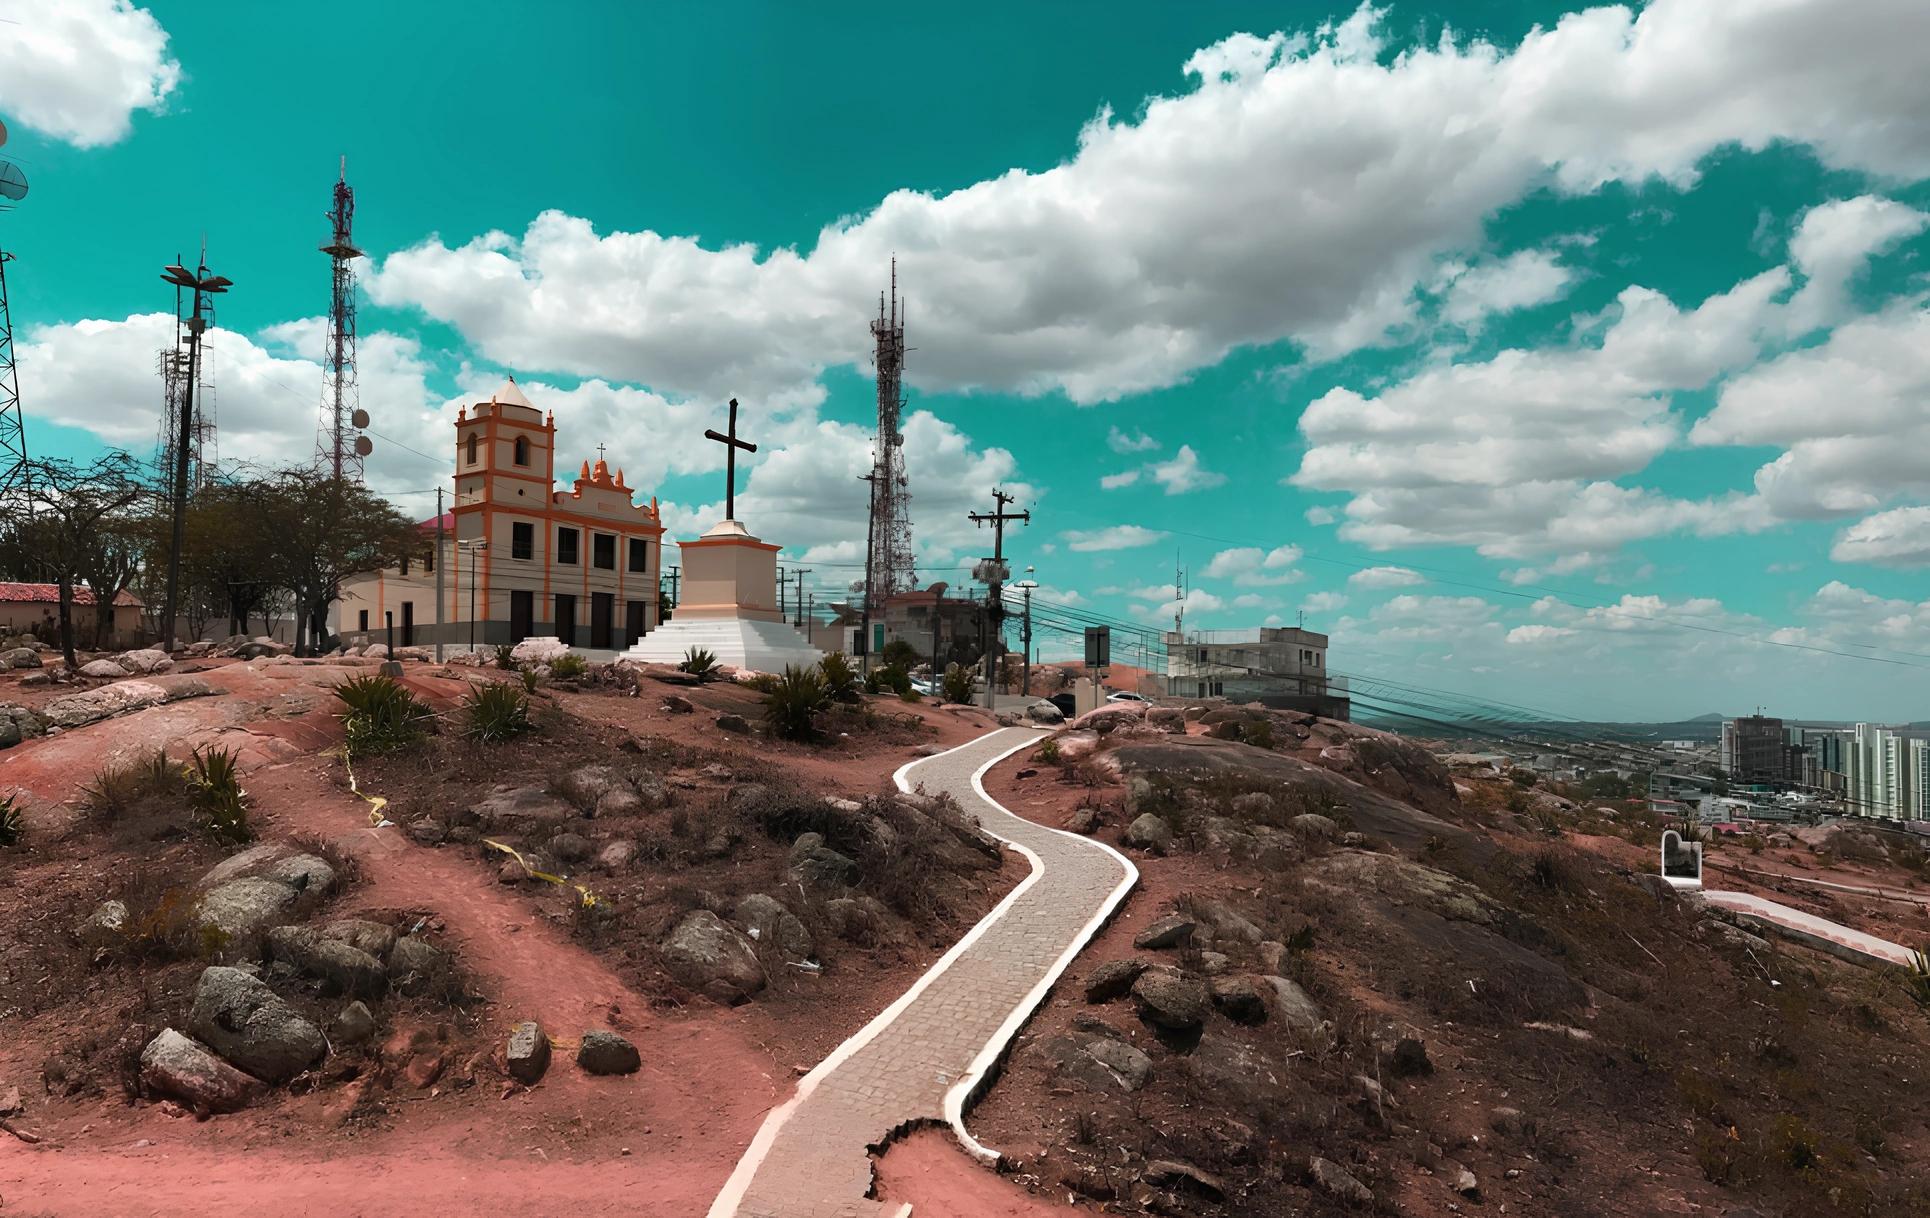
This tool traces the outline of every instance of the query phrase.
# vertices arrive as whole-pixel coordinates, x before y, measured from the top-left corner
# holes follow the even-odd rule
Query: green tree
[[[326,615],[344,580],[426,556],[430,546],[411,519],[356,481],[329,479],[311,468],[294,468],[274,473],[261,480],[249,495],[255,531],[234,543],[246,554],[264,538],[271,543],[273,557],[264,565],[271,585],[286,592],[296,621],[296,654],[316,654],[327,635]]]
[[[86,464],[48,458],[26,463],[8,502],[0,506],[5,515],[0,562],[18,577],[56,584],[58,592],[57,624],[61,650],[70,669],[78,667],[74,613],[77,587],[86,585],[89,575],[120,581],[110,591],[94,588],[97,603],[104,598],[110,625],[113,599],[133,575],[120,567],[122,542],[141,528],[137,510],[148,494],[139,477],[139,465],[126,452],[111,451]]]

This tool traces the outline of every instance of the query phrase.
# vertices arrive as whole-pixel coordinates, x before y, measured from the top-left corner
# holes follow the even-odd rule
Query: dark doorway
[[[595,649],[611,650],[613,643],[614,594],[600,592],[591,594],[591,637],[590,646]]]
[[[510,592],[510,610],[511,644],[518,643],[529,637],[533,632],[534,623],[533,592],[528,590],[520,590]]]
[[[401,606],[402,615],[402,645],[406,647],[414,645],[416,641],[415,636],[414,608],[413,602],[404,601]]]
[[[557,594],[555,598],[556,628],[556,636],[565,646],[574,646],[576,642],[576,597],[572,594]]]
[[[645,633],[647,602],[638,600],[626,601],[626,621],[624,639],[624,645],[626,649],[635,644]]]

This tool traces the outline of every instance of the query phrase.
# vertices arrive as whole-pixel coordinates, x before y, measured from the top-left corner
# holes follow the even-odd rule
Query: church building
[[[584,462],[569,491],[555,491],[555,422],[529,402],[512,378],[488,400],[463,408],[456,421],[453,507],[440,520],[423,521],[431,558],[346,581],[332,612],[332,626],[345,645],[384,641],[388,615],[392,615],[397,646],[447,645],[485,649],[547,635],[579,649],[624,650],[658,625],[662,528],[655,500],[638,506],[620,468],[613,475],[604,458]],[[439,641],[436,604],[439,570],[443,600]]]

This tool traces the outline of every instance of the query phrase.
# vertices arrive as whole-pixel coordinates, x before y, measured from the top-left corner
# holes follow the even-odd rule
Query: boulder
[[[734,1005],[747,1001],[768,983],[750,940],[709,910],[699,909],[687,914],[662,944],[661,952],[666,967],[680,983],[726,1005]]]
[[[1174,734],[1183,734],[1186,729],[1186,720],[1184,712],[1178,708],[1156,707],[1148,711],[1145,720],[1148,726],[1162,732]]]
[[[1051,738],[1057,743],[1059,759],[1063,762],[1072,762],[1089,756],[1096,752],[1099,741],[1099,735],[1096,731],[1086,730],[1063,730]]]
[[[695,708],[688,698],[675,694],[668,694],[662,699],[661,708],[664,712],[674,714],[689,714],[694,712]]]
[[[1026,717],[1035,723],[1050,725],[1062,724],[1065,720],[1063,712],[1053,703],[1041,700],[1029,704],[1025,709]]]
[[[396,648],[389,658],[400,661],[411,661],[424,662],[432,660],[433,654],[431,650],[421,647],[407,646]]]
[[[102,658],[88,662],[80,667],[79,672],[81,676],[116,680],[130,676],[129,671],[112,659]]]
[[[573,770],[556,784],[557,793],[586,813],[596,811],[600,799],[610,792],[621,790],[628,786],[628,782],[609,765],[586,765]]]
[[[0,704],[0,748],[11,747],[26,739],[38,737],[44,734],[47,726],[38,715],[24,707],[11,704]],[[33,674],[23,679],[23,683],[44,677],[45,674]]]
[[[1217,977],[1211,982],[1210,989],[1213,1004],[1224,1014],[1236,1023],[1255,1024],[1265,1021],[1268,1014],[1267,1000],[1271,990],[1260,979],[1248,976]]]
[[[1090,1003],[1103,1003],[1125,995],[1149,966],[1149,962],[1134,958],[1105,961],[1087,975],[1084,990],[1086,1001]]]
[[[1089,835],[1095,832],[1102,823],[1101,814],[1096,807],[1086,806],[1074,810],[1067,818],[1064,827],[1067,831],[1083,835]]]
[[[1366,1206],[1374,1203],[1374,1196],[1371,1190],[1338,1164],[1321,1157],[1313,1157],[1309,1162],[1309,1173],[1316,1187],[1335,1199],[1352,1204]]]
[[[1101,1035],[1063,1035],[1049,1038],[1041,1046],[1041,1051],[1053,1072],[1094,1090],[1133,1092],[1145,1087],[1153,1072],[1153,1063],[1145,1053],[1120,1040]]]
[[[874,898],[861,894],[856,896],[834,898],[824,903],[823,912],[826,925],[837,938],[847,941],[862,944],[875,943],[884,937],[890,924],[888,910]]]
[[[612,842],[604,846],[597,856],[598,865],[608,871],[619,872],[627,869],[637,857],[639,847],[635,841],[625,839]]]
[[[76,936],[84,949],[93,950],[109,947],[119,942],[125,934],[129,911],[125,903],[117,899],[102,902],[76,930]]]
[[[739,901],[734,912],[735,920],[753,940],[761,944],[772,946],[786,958],[794,960],[807,960],[813,955],[814,947],[813,938],[804,923],[773,897],[762,894],[752,894]]]
[[[640,1054],[633,1043],[616,1033],[601,1030],[586,1032],[581,1039],[576,1059],[578,1066],[586,1072],[595,1075],[624,1075],[635,1073],[641,1066]]]
[[[511,1078],[525,1086],[531,1086],[539,1081],[548,1068],[551,1056],[551,1042],[542,1027],[534,1021],[527,1021],[516,1026],[511,1032],[506,1049],[506,1068]]]
[[[147,1044],[140,1055],[140,1081],[146,1090],[178,1101],[197,1112],[227,1113],[240,1110],[267,1090],[261,1081],[225,1061],[205,1047],[177,1030],[166,1027]]]
[[[230,1062],[258,1078],[274,1083],[284,1082],[316,1063],[327,1050],[321,1031],[295,1011],[262,981],[239,969],[215,966],[203,970],[188,1021],[188,1031]]]
[[[448,958],[444,951],[415,936],[397,938],[387,958],[386,973],[391,987],[404,995],[415,996],[432,991],[448,972]]]
[[[1165,1031],[1184,1032],[1199,1028],[1211,1006],[1205,984],[1172,968],[1148,968],[1133,984],[1131,992],[1137,1001],[1140,1015],[1145,1022]]]
[[[1266,937],[1259,927],[1224,902],[1216,898],[1191,895],[1186,902],[1191,913],[1200,925],[1200,933],[1197,937],[1208,941],[1254,945],[1263,941]]]
[[[1151,813],[1144,813],[1137,817],[1126,829],[1125,840],[1128,845],[1164,854],[1172,842],[1172,830],[1163,819]]]
[[[514,646],[511,653],[512,660],[520,666],[546,665],[569,653],[569,648],[555,637],[533,637],[525,639]]]
[[[326,938],[314,930],[298,926],[280,926],[268,931],[266,945],[270,959],[286,962],[302,974],[322,981],[325,992],[344,994],[359,998],[380,998],[388,989],[388,979],[381,960],[338,939]]]
[[[860,876],[858,863],[826,845],[821,834],[806,833],[797,837],[790,854],[788,874],[792,880],[800,885],[808,892],[835,893],[856,884]]]
[[[1288,979],[1276,976],[1261,976],[1253,979],[1263,986],[1269,1016],[1286,1027],[1301,1033],[1310,1033],[1318,1030],[1324,1023],[1321,1011],[1302,987]]]
[[[553,829],[578,817],[578,810],[570,804],[552,795],[542,787],[499,785],[479,804],[468,812],[469,821],[486,833],[530,834]]]
[[[1303,813],[1291,818],[1290,825],[1294,832],[1305,838],[1323,840],[1332,840],[1339,835],[1339,826],[1332,818],[1316,813]]]
[[[715,726],[721,730],[741,734],[749,733],[751,729],[749,722],[742,716],[734,713],[728,713],[717,716],[714,721]]]
[[[278,880],[261,877],[247,877],[229,881],[210,890],[200,900],[196,914],[202,933],[218,936],[218,948],[230,956],[242,955],[271,928],[284,922],[293,912],[300,894],[291,886]]]
[[[30,647],[15,647],[0,654],[0,665],[13,669],[40,668],[42,664],[39,654]]]
[[[594,852],[596,846],[587,838],[580,834],[568,831],[554,835],[548,842],[547,851],[560,862],[571,864],[581,863],[589,859]]]
[[[372,1037],[376,1029],[376,1023],[372,1012],[364,1002],[357,1000],[345,1005],[330,1022],[327,1034],[335,1046],[353,1046],[364,1042]]]
[[[386,960],[397,939],[397,930],[388,924],[365,919],[341,919],[323,926],[318,933],[325,939],[338,940],[379,960]]]
[[[1135,948],[1157,950],[1182,946],[1192,941],[1197,924],[1191,919],[1177,915],[1168,915],[1157,920],[1135,936],[1134,943]]]
[[[173,662],[166,652],[156,649],[140,649],[128,651],[113,658],[127,673],[145,674],[165,671],[173,667]]]
[[[1102,735],[1140,723],[1145,718],[1147,710],[1144,704],[1132,702],[1106,703],[1074,719],[1069,726],[1075,730],[1090,730]]]
[[[389,655],[389,647],[383,643],[373,643],[365,646],[361,651],[361,655],[367,658],[382,659],[387,659]]]

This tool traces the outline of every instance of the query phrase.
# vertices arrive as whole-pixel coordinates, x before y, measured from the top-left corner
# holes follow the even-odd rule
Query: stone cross
[[[727,433],[721,434],[713,429],[706,430],[705,438],[725,444],[727,456],[727,494],[725,519],[734,520],[735,457],[738,450],[754,453],[758,446],[738,438],[736,431],[738,401],[734,398],[729,401]]]

